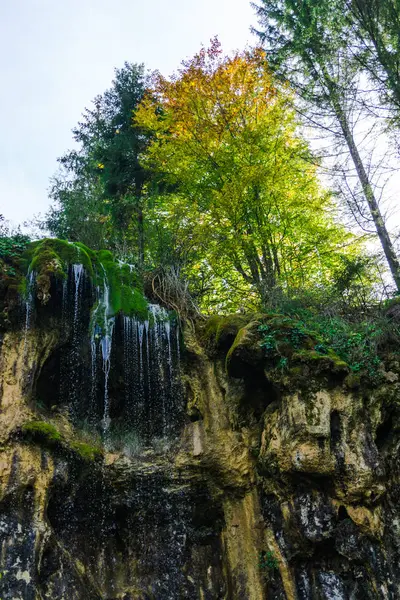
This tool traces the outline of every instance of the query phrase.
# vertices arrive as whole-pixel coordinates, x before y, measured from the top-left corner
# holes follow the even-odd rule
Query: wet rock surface
[[[398,452],[400,444],[400,391],[395,363],[388,368],[384,384],[372,390],[349,384],[348,371],[334,356],[318,357],[310,350],[287,354],[294,366],[279,370],[262,350],[257,336],[260,320],[247,321],[241,316],[212,323],[195,333],[188,325],[182,334],[161,309],[153,307],[148,322],[117,317],[105,326],[91,329],[90,304],[85,295],[94,291],[70,274],[66,290],[50,281],[49,296],[33,322],[3,334],[0,359],[0,598],[16,600],[178,600],[182,598],[205,600],[285,600],[394,600],[400,597],[400,493]],[[105,289],[97,304],[103,320],[107,318]],[[69,292],[70,309],[59,306]]]

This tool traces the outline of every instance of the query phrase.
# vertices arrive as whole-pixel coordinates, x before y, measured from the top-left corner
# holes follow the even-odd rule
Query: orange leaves
[[[168,80],[158,73],[154,74],[152,94],[146,97],[136,115],[136,123],[157,133],[172,136],[185,142],[189,139],[208,145],[210,138],[216,135],[220,138],[226,134],[233,136],[246,127],[258,122],[261,115],[266,113],[274,106],[276,91],[266,64],[264,52],[260,49],[238,53],[231,57],[223,57],[219,39],[215,38],[208,49],[203,49],[191,59],[185,62],[178,75]]]

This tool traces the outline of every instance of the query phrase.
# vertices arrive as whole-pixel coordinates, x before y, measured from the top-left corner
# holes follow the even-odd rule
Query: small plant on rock
[[[265,572],[277,570],[279,568],[279,564],[277,559],[273,551],[266,551],[264,550],[259,553],[259,566],[262,572],[267,573]]]

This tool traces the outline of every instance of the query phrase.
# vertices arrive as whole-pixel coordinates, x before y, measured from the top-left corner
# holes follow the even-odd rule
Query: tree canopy
[[[159,213],[164,215],[163,227],[168,228],[170,222],[180,222],[180,235],[191,240],[191,246],[197,249],[194,264],[184,265],[200,272],[211,271],[219,281],[265,299],[277,287],[297,287],[320,284],[329,280],[340,261],[340,256],[355,253],[355,244],[351,235],[335,221],[332,197],[320,185],[309,147],[299,133],[289,90],[277,87],[267,65],[264,52],[258,49],[226,57],[215,39],[209,49],[204,49],[184,64],[178,75],[169,80],[157,73],[153,79],[153,87],[145,96],[135,115],[134,123],[148,131],[151,141],[143,156],[143,165],[150,170],[164,183],[165,191],[155,200]]]
[[[368,163],[363,157],[359,147],[353,125],[353,112],[355,104],[363,102],[358,93],[357,84],[357,74],[360,69],[360,61],[365,52],[359,48],[359,40],[363,38],[363,30],[354,28],[354,6],[345,0],[263,0],[255,6],[260,24],[258,35],[265,45],[269,59],[277,76],[291,84],[304,101],[320,110],[328,111],[335,119],[338,125],[337,134],[343,141],[354,164],[355,173],[358,178],[364,201],[368,207],[371,220],[374,224],[379,240],[398,292],[400,292],[400,262],[388,231],[368,167]],[[323,114],[317,120],[317,125],[324,127]],[[374,43],[367,44],[369,53]],[[359,3],[355,0],[354,5]]]
[[[132,114],[143,97],[147,79],[143,65],[125,63],[124,67],[116,70],[112,87],[94,100],[92,108],[85,110],[82,120],[73,131],[77,148],[68,152],[58,159],[61,169],[52,180],[50,194],[56,204],[49,213],[46,225],[55,235],[73,240],[79,240],[95,248],[105,247],[129,253],[134,250],[138,262],[143,261],[142,192],[147,175],[139,161],[139,156],[143,151],[147,142],[140,128],[132,126]]]
[[[185,62],[176,74],[168,79],[159,73],[147,74],[143,65],[126,64],[117,70],[111,88],[96,98],[73,132],[77,146],[59,159],[61,169],[52,182],[51,195],[55,202],[45,222],[52,233],[64,239],[79,240],[96,249],[106,248],[132,263],[166,289],[178,289],[188,303],[190,296],[205,311],[219,310],[258,309],[278,295],[301,289],[339,289],[346,295],[356,278],[369,286],[376,272],[362,259],[363,240],[352,233],[339,220],[334,195],[319,182],[318,162],[301,132],[300,122],[295,110],[293,90],[273,73],[265,49],[256,48],[226,56],[215,38],[210,45]]]

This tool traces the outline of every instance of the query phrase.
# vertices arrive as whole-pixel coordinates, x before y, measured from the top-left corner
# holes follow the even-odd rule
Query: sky
[[[242,48],[254,41],[249,28],[256,22],[249,0],[109,0],[0,0],[0,77],[3,91],[0,95],[0,213],[15,224],[31,220],[34,215],[45,213],[50,203],[47,193],[50,178],[57,169],[57,158],[73,146],[71,130],[77,123],[84,109],[96,95],[104,92],[111,84],[115,67],[121,67],[125,61],[143,63],[152,70],[157,68],[165,75],[173,74],[182,60],[192,55],[217,34],[226,52]]]

